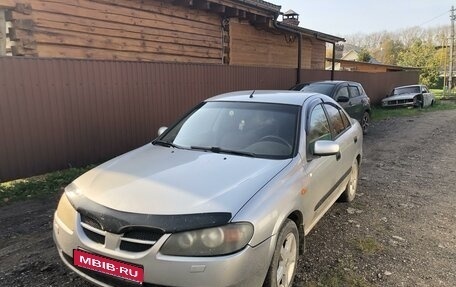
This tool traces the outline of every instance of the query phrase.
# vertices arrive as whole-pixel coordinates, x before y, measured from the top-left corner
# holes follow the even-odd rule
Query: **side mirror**
[[[314,143],[314,155],[323,156],[337,155],[340,151],[340,147],[339,144],[333,141],[327,140],[319,140]]]
[[[349,98],[345,96],[340,96],[337,98],[337,102],[349,102]]]
[[[162,135],[167,129],[168,127],[163,126],[159,128],[158,131],[158,136]]]

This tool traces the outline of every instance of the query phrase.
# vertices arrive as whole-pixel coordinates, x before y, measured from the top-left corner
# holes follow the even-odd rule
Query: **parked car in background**
[[[299,256],[303,251],[304,238],[338,198],[351,202],[355,197],[362,154],[363,135],[360,124],[348,115],[333,99],[321,94],[282,91],[278,92],[243,91],[220,95],[204,101],[169,128],[161,128],[159,137],[148,144],[111,160],[87,172],[66,187],[54,216],[53,235],[60,257],[68,267],[86,279],[101,286],[113,286],[242,287],[277,286],[292,287]]]
[[[365,134],[367,133],[370,122],[371,109],[370,104],[370,100],[361,84],[356,82],[348,81],[321,81],[304,85],[300,83],[291,89],[304,92],[317,92],[329,96],[338,102],[347,112],[351,117],[359,121]]]
[[[425,85],[408,85],[394,88],[388,96],[382,100],[382,107],[407,107],[407,106],[424,108],[425,107],[432,106],[435,102],[435,97],[429,90]]]

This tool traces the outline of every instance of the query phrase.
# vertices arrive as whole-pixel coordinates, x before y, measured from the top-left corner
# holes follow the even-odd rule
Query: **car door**
[[[427,88],[428,87],[422,86],[421,89],[422,89],[423,101],[423,107],[426,107],[431,105],[432,99],[432,95]]]
[[[364,110],[364,105],[362,101],[361,91],[359,89],[356,85],[350,84],[349,83],[348,88],[350,95],[350,99],[348,103],[353,112],[354,113],[350,116],[356,119],[357,119],[360,123],[362,118]]]
[[[327,171],[331,169],[337,162],[336,156],[323,156],[321,157],[313,155],[313,148],[316,141],[321,140],[331,140],[332,136],[329,123],[325,111],[321,102],[309,108],[308,115],[304,120],[304,124],[306,128],[306,149],[305,151],[307,160],[303,167],[303,179],[302,186],[303,194],[301,198],[301,210],[305,211],[304,218],[304,227],[309,231],[322,215],[321,208],[325,197],[336,182],[335,178],[329,175]]]
[[[352,99],[350,97],[350,93],[348,87],[349,86],[345,83],[339,85],[336,89],[333,99],[337,101],[347,112],[351,117],[356,118],[356,110],[352,103]],[[348,102],[339,102],[339,97],[345,97],[349,99]]]

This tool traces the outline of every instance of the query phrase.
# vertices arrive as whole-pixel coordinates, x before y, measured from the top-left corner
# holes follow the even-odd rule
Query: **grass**
[[[337,266],[321,276],[317,282],[309,282],[299,286],[300,287],[339,287],[343,286],[360,287],[371,287],[372,285],[365,279],[361,276],[355,273],[352,268],[351,264],[343,263],[339,263]]]
[[[31,198],[37,198],[58,193],[63,188],[79,176],[93,167],[93,165],[82,168],[72,168],[58,171],[38,176],[1,183],[0,184],[0,206],[10,203]]]
[[[372,107],[372,120],[375,121],[395,117],[412,116],[416,116],[424,113],[438,111],[447,110],[451,110],[456,109],[456,102],[452,101],[444,101],[437,99],[435,103],[432,107],[422,108],[424,109],[418,108],[388,108]]]
[[[355,245],[362,253],[370,255],[370,254],[374,254],[381,250],[382,250],[382,245],[375,240],[376,239],[369,237],[365,237],[367,238],[360,238],[355,241]]]

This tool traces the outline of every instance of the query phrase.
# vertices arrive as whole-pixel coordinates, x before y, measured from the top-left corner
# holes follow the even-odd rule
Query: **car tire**
[[[353,201],[356,195],[359,173],[359,168],[358,161],[355,159],[352,165],[351,170],[349,177],[349,180],[346,187],[344,191],[340,197],[340,201],[347,202],[349,202]]]
[[[284,223],[278,235],[276,246],[274,252],[263,287],[291,287],[293,283],[296,272],[299,253],[299,235],[297,226],[291,219],[287,219]]]
[[[360,122],[362,128],[363,134],[367,134],[368,129],[370,124],[370,114],[366,111],[365,111],[361,120],[361,124]]]

